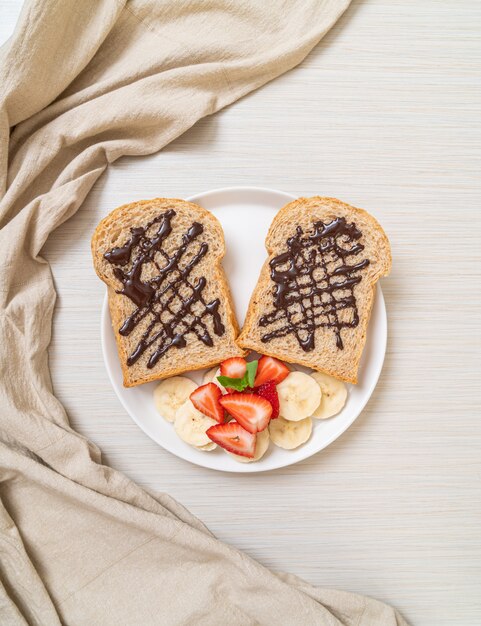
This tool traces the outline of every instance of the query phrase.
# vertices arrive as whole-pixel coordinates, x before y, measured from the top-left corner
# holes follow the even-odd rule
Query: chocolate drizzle
[[[273,310],[260,318],[259,323],[261,327],[275,326],[272,330],[261,337],[262,342],[266,343],[293,333],[303,351],[308,352],[315,348],[315,332],[318,327],[333,328],[337,349],[344,349],[341,331],[346,328],[355,328],[360,322],[353,288],[362,280],[361,271],[369,265],[369,259],[357,261],[349,258],[358,256],[365,248],[358,240],[363,236],[354,223],[348,224],[344,217],[338,217],[326,224],[321,221],[315,222],[312,234],[305,235],[301,227],[297,227],[295,235],[286,240],[287,250],[270,260],[271,278],[275,285],[273,292]]]
[[[206,303],[202,293],[206,285],[206,277],[201,277],[193,284],[189,278],[193,269],[208,252],[208,244],[197,240],[203,232],[203,225],[195,221],[182,236],[182,243],[170,256],[163,248],[172,231],[172,220],[176,214],[174,210],[168,210],[144,226],[131,229],[131,238],[121,247],[117,247],[105,253],[104,257],[113,267],[113,274],[124,287],[116,293],[126,295],[137,307],[124,321],[119,330],[120,335],[128,336],[142,323],[142,333],[134,350],[127,360],[127,365],[132,366],[144,353],[148,352],[147,368],[153,368],[162,356],[172,347],[182,348],[187,345],[187,335],[193,335],[207,346],[213,346],[214,342],[205,319],[211,318],[214,335],[221,336],[226,332],[219,312],[220,299]],[[155,276],[148,280],[142,280],[143,269],[148,266],[153,267]],[[155,232],[149,236],[149,230],[155,227]],[[190,259],[182,264],[183,259]]]

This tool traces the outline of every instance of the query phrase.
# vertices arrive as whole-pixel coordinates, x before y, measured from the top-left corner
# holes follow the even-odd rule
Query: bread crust
[[[230,356],[245,355],[245,351],[236,345],[235,340],[240,332],[235,314],[232,298],[221,263],[225,250],[225,242],[222,228],[218,220],[210,212],[196,204],[175,198],[155,198],[151,200],[142,200],[122,205],[111,212],[99,223],[92,236],[91,246],[94,268],[100,279],[107,285],[109,310],[123,375],[123,383],[126,388],[177,375],[192,370],[212,367]],[[115,292],[123,286],[114,276],[110,266],[103,257],[104,253],[116,245],[113,241],[105,245],[106,234],[114,233],[111,240],[115,239],[115,232],[123,233],[131,227],[138,226],[143,210],[148,209],[159,214],[169,209],[192,214],[192,221],[199,220],[212,231],[219,252],[211,261],[208,268],[210,275],[208,280],[213,282],[224,313],[223,320],[226,332],[221,339],[229,341],[217,342],[227,345],[208,347],[202,345],[202,351],[205,355],[201,362],[191,363],[189,359],[190,343],[179,351],[181,355],[180,362],[169,367],[162,359],[150,370],[144,367],[141,373],[126,364],[129,355],[125,338],[120,335],[119,329],[125,319],[125,296]]]
[[[392,264],[390,245],[387,236],[375,218],[366,211],[347,204],[335,198],[315,196],[310,198],[299,198],[289,203],[279,210],[270,227],[266,237],[265,244],[268,256],[262,267],[258,281],[251,298],[243,328],[236,342],[243,349],[255,350],[263,354],[277,358],[290,363],[302,365],[318,371],[323,372],[349,383],[356,384],[358,368],[365,343],[368,325],[373,306],[375,286],[380,277],[388,275]],[[366,305],[356,330],[359,339],[351,354],[352,367],[338,365],[332,351],[329,359],[323,358],[327,355],[322,350],[315,359],[312,352],[306,353],[301,350],[287,350],[281,341],[264,343],[260,341],[257,322],[266,309],[265,292],[272,294],[272,281],[270,275],[269,263],[272,258],[282,252],[287,238],[293,232],[280,234],[283,226],[295,219],[296,214],[305,218],[306,212],[313,215],[312,222],[321,218],[324,212],[325,217],[342,214],[356,223],[362,222],[365,230],[370,228],[376,234],[378,251],[376,272],[363,278],[362,285]],[[363,238],[368,236],[363,232]]]

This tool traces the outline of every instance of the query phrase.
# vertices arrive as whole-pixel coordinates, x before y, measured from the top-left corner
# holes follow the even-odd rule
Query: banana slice
[[[257,434],[256,444],[254,457],[250,458],[228,452],[227,453],[238,462],[247,463],[259,460],[264,455],[268,448],[270,439],[269,435],[268,428],[267,428]]]
[[[192,392],[197,388],[197,384],[188,378],[180,376],[176,376],[162,381],[154,390],[154,402],[157,410],[168,422],[174,422],[176,411],[189,397]]]
[[[284,419],[292,421],[299,421],[311,416],[321,403],[321,389],[319,385],[310,375],[297,371],[292,371],[277,387],[280,406],[280,414]]]
[[[211,441],[209,444],[207,444],[200,446],[196,446],[197,449],[203,451],[207,451],[209,452],[217,448],[217,444],[216,443]]]
[[[206,372],[203,376],[203,384],[206,384],[210,382],[214,382],[218,382],[214,380],[216,375],[219,368],[218,367],[214,367]]]
[[[206,434],[206,430],[217,423],[215,420],[205,416],[193,406],[192,402],[188,398],[179,408],[176,413],[174,424],[174,428],[179,437],[189,444],[196,447],[204,446],[213,443]]]
[[[227,392],[225,388],[221,385],[217,379],[218,376],[222,376],[221,375],[220,367],[218,368],[217,368],[213,378],[212,381],[213,383],[217,385],[223,394],[226,394]]]
[[[270,421],[269,428],[269,433],[271,439],[275,445],[284,449],[291,450],[296,448],[308,440],[312,431],[312,421],[310,417],[297,421],[289,421],[281,417]]]
[[[346,403],[347,395],[347,388],[343,382],[324,373],[315,372],[310,376],[317,382],[321,389],[322,393],[322,397],[321,402],[317,409],[313,412],[312,417],[319,419],[327,419],[339,413]]]
[[[219,388],[224,395],[228,391],[221,385],[217,379],[217,377],[221,375],[220,367],[216,367],[218,368],[213,368],[205,373],[203,377],[203,384],[210,382],[214,382]]]

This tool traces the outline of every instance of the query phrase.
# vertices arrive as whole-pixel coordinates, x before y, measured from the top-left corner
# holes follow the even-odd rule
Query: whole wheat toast
[[[91,244],[95,271],[108,288],[108,302],[124,380],[124,386],[129,387],[179,374],[186,371],[210,367],[229,357],[245,354],[235,343],[238,332],[231,296],[221,264],[225,251],[224,235],[219,222],[211,213],[197,205],[183,200],[157,198],[124,205],[116,209],[100,222],[93,235]]]
[[[353,207],[333,198],[313,197],[295,200],[282,208],[273,220],[266,238],[267,259],[264,264],[250,302],[245,322],[237,342],[238,346],[327,373],[346,382],[357,383],[358,368],[365,342],[367,329],[373,303],[375,285],[379,278],[389,273],[391,266],[391,253],[388,239],[378,222],[364,210]]]

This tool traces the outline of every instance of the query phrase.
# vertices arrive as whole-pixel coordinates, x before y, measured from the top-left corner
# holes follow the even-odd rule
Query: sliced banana
[[[313,412],[312,417],[319,419],[327,419],[339,413],[346,403],[347,395],[347,389],[345,384],[341,381],[324,373],[319,372],[315,372],[311,375],[321,388],[322,394],[321,402],[317,409]]]
[[[216,443],[211,441],[209,444],[207,444],[200,446],[196,446],[197,449],[203,451],[211,451],[217,448],[217,444]]]
[[[234,454],[230,452],[226,452],[234,459],[239,462],[246,463],[257,461],[264,455],[268,448],[270,439],[269,435],[268,428],[267,428],[257,434],[256,444],[254,457],[252,458]]]
[[[206,384],[210,382],[217,382],[214,380],[217,373],[217,372],[219,368],[218,367],[214,367],[204,373],[203,378],[203,384]]]
[[[176,413],[174,424],[174,428],[179,437],[187,443],[196,447],[205,446],[212,443],[206,433],[206,430],[217,423],[215,420],[205,416],[195,408],[189,398],[179,408]]]
[[[217,379],[218,376],[222,376],[221,375],[220,367],[218,368],[217,368],[213,378],[211,382],[214,382],[219,388],[223,394],[227,393],[226,389],[221,385]]]
[[[176,376],[162,381],[154,390],[154,402],[157,410],[168,422],[174,422],[176,412],[181,405],[187,400],[192,392],[197,388],[197,384],[188,378],[181,376]]]
[[[312,430],[312,421],[310,417],[297,421],[289,421],[281,417],[270,421],[269,428],[270,438],[276,446],[289,450],[294,449],[306,442],[310,437]]]
[[[312,415],[319,406],[321,401],[321,389],[319,385],[310,375],[297,371],[292,371],[277,387],[280,406],[280,414],[285,420],[296,421],[302,420]]]

